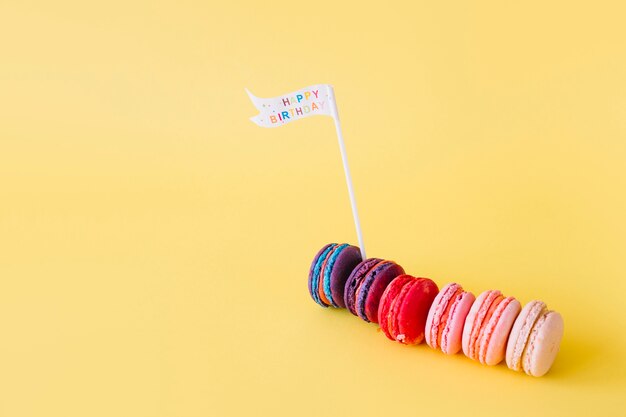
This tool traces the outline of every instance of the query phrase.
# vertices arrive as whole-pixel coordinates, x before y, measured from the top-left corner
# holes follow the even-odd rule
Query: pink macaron
[[[525,373],[535,376],[543,376],[551,367],[558,352],[564,329],[563,319],[558,312],[548,310],[544,302],[536,300],[530,302],[524,307],[514,323],[508,342],[506,352],[506,363],[509,368],[518,371],[523,369]]]
[[[514,322],[521,310],[521,304],[514,297],[504,297],[498,290],[489,290],[480,294],[473,304],[466,319],[462,337],[462,348],[465,355],[484,364],[491,365],[497,364],[504,359],[508,337]]]
[[[462,341],[462,334],[466,318],[476,297],[470,292],[466,292],[459,284],[454,283],[450,283],[443,288],[435,298],[428,315],[425,331],[425,339],[427,344],[434,349],[440,349],[447,354],[455,354],[461,349]]]

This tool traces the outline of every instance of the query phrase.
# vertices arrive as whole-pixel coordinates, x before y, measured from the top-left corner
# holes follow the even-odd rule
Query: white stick
[[[329,101],[332,108],[332,116],[334,120],[344,169],[345,176],[349,194],[354,221],[362,259],[365,260],[366,256],[364,244],[361,230],[359,217],[352,182],[344,141],[343,139],[341,126],[337,109],[333,87],[329,85],[329,92],[331,96]]]

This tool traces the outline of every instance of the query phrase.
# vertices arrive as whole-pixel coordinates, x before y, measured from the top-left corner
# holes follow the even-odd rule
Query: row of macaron
[[[346,308],[353,314],[367,322],[378,323],[382,331],[389,339],[405,344],[418,344],[425,340],[428,345],[447,354],[455,354],[462,350],[465,355],[484,364],[495,365],[504,360],[509,368],[517,371],[522,370],[532,376],[542,376],[550,369],[558,352],[563,333],[563,320],[559,313],[548,309],[544,302],[537,300],[527,303],[523,308],[518,300],[513,297],[507,297],[497,290],[484,291],[477,297],[457,283],[446,284],[441,290],[431,279],[416,277],[406,274],[403,268],[395,262],[377,258],[362,259],[359,248],[348,244],[332,244],[324,246],[315,256],[310,268],[308,280],[309,293],[315,302],[324,307]]]

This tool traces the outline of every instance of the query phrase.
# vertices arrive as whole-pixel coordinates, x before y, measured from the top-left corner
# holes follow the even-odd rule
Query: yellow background
[[[0,7],[0,416],[275,416],[484,415],[624,415],[626,385],[624,292],[626,288],[626,31],[624,2],[440,2],[238,1],[38,2],[7,0]],[[538,297],[563,314],[567,330],[553,370],[540,380],[513,372],[502,365],[488,368],[459,355],[450,358],[425,346],[407,347],[388,341],[378,330],[343,311],[322,310],[309,299],[305,284],[311,258],[325,242],[357,242],[331,118],[309,118],[279,129],[260,129],[247,119],[256,113],[244,92],[245,86],[261,97],[279,95],[317,82],[334,84],[369,255],[396,260],[410,273],[433,278],[440,286],[454,280],[476,293],[496,288],[525,302]]]

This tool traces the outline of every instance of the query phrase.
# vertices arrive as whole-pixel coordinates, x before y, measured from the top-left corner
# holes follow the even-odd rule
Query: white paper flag
[[[336,118],[336,109],[332,87],[326,84],[319,84],[307,87],[294,92],[271,98],[260,98],[253,95],[249,90],[245,89],[257,110],[261,113],[249,119],[261,127],[277,127],[302,118],[318,115],[327,115]]]
[[[332,86],[327,84],[316,84],[281,96],[270,98],[258,98],[246,89],[246,91],[253,103],[260,113],[249,119],[259,126],[264,127],[277,127],[305,117],[320,115],[325,115],[333,117],[334,121],[351,204],[357,236],[359,243],[362,259],[366,260],[366,256],[350,171],[338,113]]]

